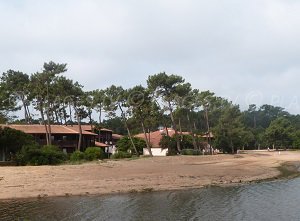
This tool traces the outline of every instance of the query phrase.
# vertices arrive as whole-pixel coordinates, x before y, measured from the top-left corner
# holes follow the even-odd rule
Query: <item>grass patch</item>
[[[280,175],[276,178],[278,179],[287,178],[293,178],[298,177],[300,176],[300,172],[299,170],[300,164],[295,162],[287,162],[278,167],[276,168],[280,171]]]
[[[139,192],[135,189],[131,189],[130,191],[129,189],[129,193],[137,193]]]
[[[144,188],[143,187],[142,192],[153,192],[155,190],[152,188]]]

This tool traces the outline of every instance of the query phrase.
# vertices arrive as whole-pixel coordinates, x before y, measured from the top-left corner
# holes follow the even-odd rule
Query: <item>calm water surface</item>
[[[300,220],[300,178],[297,179],[248,185],[237,187],[215,187],[197,190],[145,193],[104,196],[62,197],[42,199],[0,201],[0,220],[32,220],[36,221],[51,220],[73,221],[80,220],[136,220],[140,221],[147,220],[168,220],[172,221],[179,220],[272,220]]]

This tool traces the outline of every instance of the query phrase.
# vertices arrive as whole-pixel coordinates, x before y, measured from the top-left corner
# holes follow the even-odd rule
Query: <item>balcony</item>
[[[61,140],[59,141],[55,140],[53,141],[52,139],[51,144],[62,148],[69,147],[76,148],[78,144],[78,141],[71,141],[67,140],[63,141]],[[41,145],[47,145],[47,144],[46,140],[38,140],[37,142]]]

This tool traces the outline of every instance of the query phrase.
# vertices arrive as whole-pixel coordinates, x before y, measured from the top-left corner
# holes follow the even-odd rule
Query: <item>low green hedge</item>
[[[85,155],[84,153],[77,150],[78,151],[73,152],[70,156],[70,161],[74,161],[72,162],[84,160],[85,156]]]
[[[201,151],[200,150],[190,149],[183,149],[181,152],[182,155],[201,155]]]
[[[130,158],[132,157],[132,154],[128,152],[118,151],[118,152],[112,155],[111,158],[114,159]]]
[[[21,150],[17,153],[16,158],[18,165],[55,165],[60,164],[67,160],[67,155],[61,151],[58,147],[54,146],[44,146],[40,148],[36,145],[26,145],[28,146],[23,146]]]
[[[98,147],[89,147],[85,150],[84,155],[84,159],[90,161],[96,160],[99,159],[103,159],[104,157],[104,153],[102,149]]]

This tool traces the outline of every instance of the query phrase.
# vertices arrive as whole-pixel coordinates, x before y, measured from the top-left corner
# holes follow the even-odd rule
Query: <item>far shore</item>
[[[191,188],[198,188],[217,185],[222,186],[239,184],[299,175],[300,159],[300,151],[294,151],[270,152],[266,151],[249,151],[244,154],[232,155],[196,156],[184,156],[162,157],[144,158],[131,160],[107,161],[103,161],[73,165],[47,166],[0,167],[0,199],[8,199],[29,198],[36,197],[40,198],[54,196],[88,195],[135,192],[143,192],[169,190],[177,190]]]

